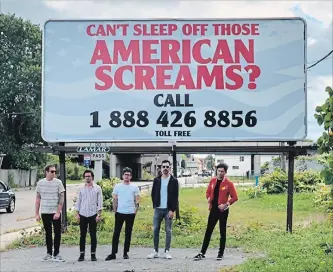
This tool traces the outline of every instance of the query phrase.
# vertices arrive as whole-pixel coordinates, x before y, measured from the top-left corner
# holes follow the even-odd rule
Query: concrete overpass
[[[256,174],[260,174],[260,154],[274,155],[293,151],[295,155],[303,155],[307,154],[308,150],[316,150],[317,146],[311,142],[305,141],[295,142],[283,145],[281,142],[169,142],[165,141],[157,142],[145,142],[112,142],[90,143],[75,143],[53,144],[46,146],[31,145],[25,146],[25,149],[50,153],[57,154],[62,151],[68,154],[77,154],[106,153],[110,154],[109,171],[109,176],[114,176],[121,177],[121,171],[126,166],[133,168],[133,180],[141,179],[142,173],[143,155],[152,157],[158,154],[164,154],[166,159],[175,162],[179,165],[179,157],[175,160],[171,159],[173,154],[199,153],[216,154],[236,154],[251,155],[251,158],[253,167],[252,171]],[[99,177],[102,175],[102,162],[95,161],[95,168],[96,176]]]

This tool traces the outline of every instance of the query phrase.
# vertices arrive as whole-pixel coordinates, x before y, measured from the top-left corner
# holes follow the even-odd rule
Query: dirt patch
[[[322,214],[317,214],[319,215],[312,215],[304,220],[300,223],[300,226],[304,228],[310,227],[310,225],[314,222],[321,223],[319,222],[324,222],[327,218],[326,216]]]

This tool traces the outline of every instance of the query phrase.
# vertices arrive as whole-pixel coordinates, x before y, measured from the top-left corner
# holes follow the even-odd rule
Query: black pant
[[[220,239],[220,244],[219,253],[223,255],[224,253],[226,241],[226,234],[227,220],[229,212],[229,209],[226,210],[222,212],[217,208],[213,208],[210,212],[208,219],[207,226],[203,243],[201,251],[202,254],[205,254],[209,245],[211,237],[212,234],[216,225],[217,221],[219,221]]]
[[[97,214],[90,217],[87,217],[80,215],[80,253],[84,253],[85,251],[85,247],[87,231],[88,226],[89,224],[89,230],[91,241],[91,253],[96,253],[97,242],[97,238],[96,234],[97,230],[97,225],[96,218]]]
[[[115,227],[112,242],[112,254],[114,254],[118,253],[118,246],[120,234],[124,221],[125,223],[125,235],[124,250],[124,254],[126,254],[129,252],[131,240],[133,226],[134,224],[135,214],[124,214],[116,212],[115,215]]]
[[[52,239],[52,225],[53,223],[54,235],[54,256],[58,256],[59,252],[61,237],[61,214],[59,218],[60,219],[54,220],[53,218],[54,214],[41,214],[41,216],[43,223],[45,231],[47,249],[47,253],[51,255],[52,255],[53,242]]]

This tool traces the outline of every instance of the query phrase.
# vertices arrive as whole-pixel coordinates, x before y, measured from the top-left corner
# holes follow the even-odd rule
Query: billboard
[[[43,57],[42,136],[45,141],[52,142],[161,141],[291,141],[304,139],[307,133],[306,94],[306,22],[300,18],[270,18],[271,19],[181,20],[51,20],[44,24]]]

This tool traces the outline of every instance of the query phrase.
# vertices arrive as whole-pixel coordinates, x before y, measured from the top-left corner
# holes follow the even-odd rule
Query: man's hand
[[[230,205],[226,204],[222,204],[217,207],[222,211],[223,211]]]
[[[57,213],[54,214],[53,219],[55,220],[59,219],[60,215],[61,214],[57,212]]]
[[[209,199],[208,197],[207,202],[210,203],[210,198]]]
[[[38,213],[35,217],[37,222],[41,221],[39,220],[41,219],[39,214]]]
[[[173,211],[169,211],[168,216],[168,218],[172,219],[174,215],[174,212]]]
[[[100,222],[101,220],[101,215],[97,215],[96,218],[96,222]]]
[[[79,212],[76,216],[76,218],[79,222],[80,221],[80,217]]]

